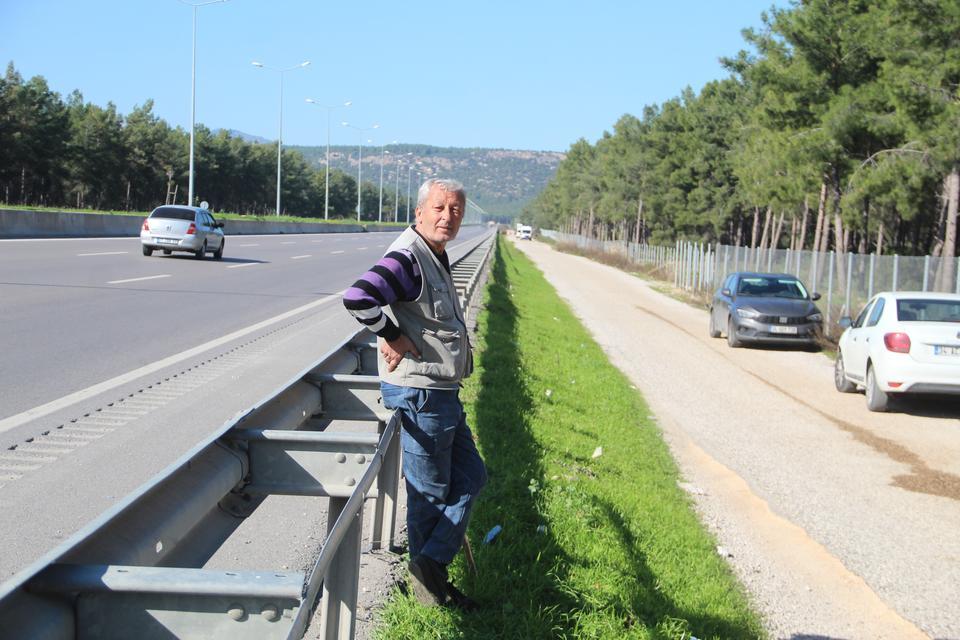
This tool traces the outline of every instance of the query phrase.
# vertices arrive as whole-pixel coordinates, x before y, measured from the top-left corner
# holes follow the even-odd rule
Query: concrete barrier
[[[56,238],[79,237],[138,237],[144,215],[118,215],[70,212],[0,209],[0,238]],[[224,229],[226,235],[289,234],[324,233],[345,233],[391,231],[398,231],[399,228],[374,223],[369,225],[314,222],[291,222],[226,219]]]

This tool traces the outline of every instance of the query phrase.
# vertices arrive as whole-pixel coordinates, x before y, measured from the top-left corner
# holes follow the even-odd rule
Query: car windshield
[[[150,218],[176,219],[181,220],[194,221],[195,212],[191,210],[172,207],[159,207],[150,214]]]
[[[899,299],[897,303],[897,317],[899,321],[950,322],[960,322],[960,301],[954,300],[920,299]]]
[[[808,297],[805,289],[800,281],[794,278],[776,277],[751,276],[740,278],[737,291],[738,295],[765,297],[773,297],[795,299],[804,299]]]

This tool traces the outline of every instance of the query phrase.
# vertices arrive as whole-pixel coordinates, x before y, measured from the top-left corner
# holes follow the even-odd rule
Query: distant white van
[[[517,238],[521,240],[532,240],[532,235],[533,231],[531,226],[527,225],[517,224]]]

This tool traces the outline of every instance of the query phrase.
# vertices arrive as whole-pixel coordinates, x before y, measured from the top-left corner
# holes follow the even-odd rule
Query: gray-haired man
[[[459,396],[460,381],[472,372],[472,355],[463,313],[451,275],[445,247],[458,234],[467,200],[462,184],[453,180],[429,179],[419,188],[415,224],[403,232],[380,260],[343,294],[345,308],[379,337],[379,370],[384,407],[400,411],[402,419],[403,468],[407,491],[407,518],[412,588],[419,601],[429,606],[443,604],[470,610],[477,606],[448,581],[447,567],[462,545],[472,505],[486,481],[485,467],[477,451]]]

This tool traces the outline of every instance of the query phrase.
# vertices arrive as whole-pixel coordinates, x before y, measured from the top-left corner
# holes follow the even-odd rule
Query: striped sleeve
[[[343,303],[348,312],[377,335],[389,341],[398,338],[402,331],[382,312],[382,308],[398,301],[412,301],[419,297],[422,286],[422,279],[419,266],[411,252],[407,250],[401,249],[388,253],[344,292]]]

